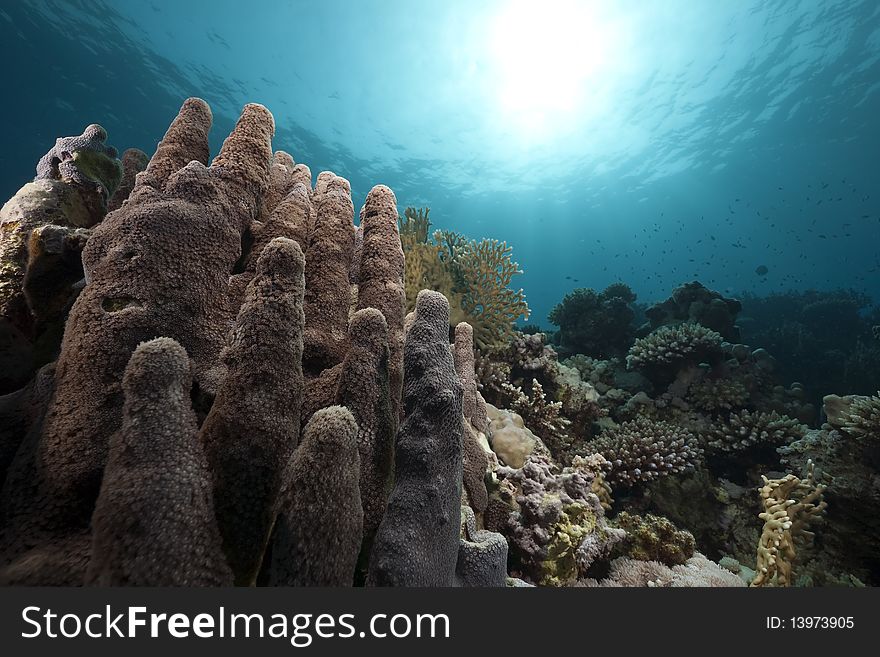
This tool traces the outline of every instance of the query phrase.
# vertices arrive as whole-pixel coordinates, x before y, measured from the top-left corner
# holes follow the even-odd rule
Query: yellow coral
[[[450,302],[450,322],[453,326],[464,320],[473,326],[475,344],[482,349],[503,343],[510,335],[515,321],[521,316],[528,320],[529,310],[522,290],[514,291],[508,287],[513,276],[522,272],[511,258],[512,249],[504,242],[488,239],[470,241],[454,231],[435,231],[429,239],[429,209],[407,208],[400,220],[400,236],[406,259],[405,284],[408,311],[412,310],[418,293],[421,289],[431,289],[442,293]]]
[[[758,547],[756,576],[751,583],[753,587],[769,585],[788,586],[792,580],[792,566],[796,556],[795,541],[810,540],[813,535],[807,528],[813,520],[823,512],[827,504],[822,498],[825,485],[815,483],[813,462],[808,460],[806,478],[800,479],[791,473],[780,479],[769,480],[766,476],[762,476],[765,485],[759,489],[764,510],[758,517],[765,521]]]

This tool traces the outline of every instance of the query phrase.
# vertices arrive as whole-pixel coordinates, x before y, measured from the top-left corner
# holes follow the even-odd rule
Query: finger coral
[[[692,468],[699,462],[701,451],[696,437],[686,429],[664,421],[655,421],[639,415],[634,419],[605,430],[589,444],[589,449],[603,455],[613,465],[606,479],[613,486],[629,487],[641,482],[648,482],[667,475],[680,473]]]
[[[796,558],[796,544],[810,541],[814,535],[808,529],[823,513],[827,505],[823,498],[824,485],[816,482],[812,463],[808,462],[806,474],[802,479],[790,473],[779,479],[772,480],[762,475],[764,485],[759,489],[763,510],[758,517],[765,521],[758,547],[756,575],[750,586],[788,586],[792,584],[792,568]]]
[[[222,556],[220,535],[215,521],[211,476],[201,443],[196,439],[197,423],[190,401],[191,373],[189,359],[184,349],[172,339],[159,338],[138,346],[127,366],[122,380],[125,397],[123,427],[112,437],[101,490],[92,519],[93,531],[91,557],[85,579],[86,583],[101,586],[219,586],[232,584],[232,574]]]
[[[351,586],[362,540],[363,512],[358,478],[359,462],[357,438],[358,427],[352,414],[342,406],[333,406],[317,411],[306,425],[301,444],[293,456],[288,477],[286,502],[278,520],[272,552],[272,584],[280,586]]]
[[[283,470],[298,442],[302,385],[303,283],[304,258],[298,243],[286,238],[275,238],[260,254],[255,275],[248,287],[231,336],[222,356],[227,372],[213,405],[201,428],[201,436],[213,475],[218,519],[227,558],[239,584],[251,584],[256,577],[275,517]]]
[[[426,290],[419,293],[412,323],[406,332],[404,347],[404,397],[405,419],[398,432],[395,449],[395,484],[373,546],[368,583],[381,586],[453,586],[458,555],[460,534],[460,509],[462,478],[462,388],[454,368],[452,352],[448,341],[449,307],[445,298],[437,292]]]

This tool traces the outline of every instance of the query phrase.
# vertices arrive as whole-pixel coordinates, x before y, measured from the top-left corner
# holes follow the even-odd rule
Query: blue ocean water
[[[880,4],[874,0],[600,1],[333,0],[317,2],[253,0],[14,0],[0,4],[0,45],[4,98],[0,113],[5,130],[0,168],[0,196],[7,198],[33,175],[33,166],[59,135],[79,134],[87,123],[102,123],[116,148],[138,147],[151,153],[183,99],[194,94],[208,100],[215,115],[214,148],[218,147],[245,102],[263,102],[274,114],[277,125],[275,144],[318,172],[327,168],[351,180],[356,208],[374,183],[393,187],[400,207],[429,205],[434,226],[508,241],[525,273],[517,281],[525,289],[534,321],[545,326],[547,313],[570,289],[626,281],[644,302],[664,299],[677,284],[694,279],[728,294],[850,287],[880,298],[880,189]]]

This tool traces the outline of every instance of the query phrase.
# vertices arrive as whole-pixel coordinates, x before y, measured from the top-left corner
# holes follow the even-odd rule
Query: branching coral
[[[716,378],[704,377],[690,385],[684,399],[696,409],[710,413],[716,413],[740,409],[748,402],[749,394],[744,384],[738,381],[722,377]]]
[[[566,456],[571,447],[572,439],[569,433],[570,421],[561,415],[562,403],[547,400],[545,393],[539,381],[533,380],[529,396],[525,395],[521,389],[506,384],[513,399],[511,409],[523,417],[525,424],[536,433],[550,450],[554,457],[561,460],[567,460]]]
[[[654,421],[640,415],[632,420],[605,430],[589,444],[589,449],[601,454],[612,463],[612,468],[606,480],[613,486],[629,487],[641,482],[648,482],[660,477],[683,472],[694,467],[700,458],[701,452],[696,437],[685,428],[662,421]]]
[[[612,561],[610,571],[607,577],[599,582],[593,579],[583,581],[578,584],[585,586],[618,587],[741,587],[746,586],[741,578],[708,559],[700,553],[696,553],[683,564],[670,567],[656,561],[642,561],[625,557],[620,557]]]
[[[623,354],[630,343],[634,332],[633,322],[635,315],[631,306],[637,297],[629,287],[621,283],[609,285],[601,294],[589,288],[579,288],[566,295],[560,303],[553,308],[548,317],[550,322],[560,327],[556,340],[567,353],[576,353],[605,358]]]
[[[630,349],[627,356],[627,366],[631,369],[647,369],[666,366],[677,366],[684,363],[698,363],[710,357],[717,357],[721,350],[722,338],[720,334],[699,324],[693,323],[686,323],[673,326],[663,326],[643,338],[638,339]]]
[[[806,477],[802,478],[789,474],[780,479],[771,480],[762,475],[764,485],[759,490],[764,511],[758,517],[765,521],[757,552],[757,573],[750,586],[789,586],[792,582],[792,568],[797,555],[795,548],[796,544],[810,541],[814,534],[807,529],[823,514],[827,504],[823,499],[824,485],[815,482],[813,463],[808,461]]]
[[[624,531],[607,526],[600,500],[591,490],[593,477],[587,467],[559,469],[545,456],[531,454],[521,469],[499,468],[497,472],[516,487],[517,510],[509,516],[506,529],[513,557],[531,581],[543,585],[562,586],[571,584],[581,576],[595,560],[607,554],[614,544],[623,539]]]
[[[407,208],[400,220],[399,228],[406,261],[405,284],[408,311],[413,309],[416,296],[421,289],[431,289],[443,293],[450,302],[450,320],[454,326],[463,321],[474,327],[474,342],[482,349],[501,344],[510,336],[515,321],[521,316],[528,318],[529,310],[522,290],[515,291],[509,288],[513,276],[522,272],[511,258],[512,249],[506,243],[488,239],[467,241],[462,235],[448,231],[436,231],[429,237],[429,210]]]
[[[860,440],[877,442],[880,437],[880,391],[877,396],[854,397],[842,419],[841,428],[844,432]]]
[[[793,419],[775,412],[753,412],[743,410],[731,415],[726,423],[712,425],[707,432],[707,443],[713,450],[730,453],[741,452],[760,444],[770,444],[775,446],[789,443],[804,436],[806,427]]]

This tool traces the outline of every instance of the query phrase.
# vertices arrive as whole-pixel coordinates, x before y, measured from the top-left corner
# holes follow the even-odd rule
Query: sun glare
[[[595,3],[582,0],[548,0],[533,2],[514,0],[494,18],[488,43],[494,61],[496,92],[501,114],[513,128],[527,131],[536,136],[564,130],[586,106],[607,64],[613,38],[611,25],[604,20]]]

